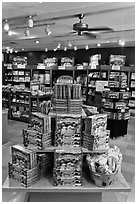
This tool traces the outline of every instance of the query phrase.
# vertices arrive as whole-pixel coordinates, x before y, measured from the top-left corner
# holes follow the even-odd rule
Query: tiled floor
[[[122,173],[125,178],[131,187],[131,192],[129,193],[103,193],[103,201],[106,202],[126,202],[127,200],[131,202],[134,202],[135,196],[135,118],[131,117],[129,121],[128,130],[128,134],[124,137],[119,137],[114,140],[110,140],[111,145],[117,145],[120,149],[123,155],[122,169]],[[2,150],[2,167],[3,179],[2,177],[3,183],[7,176],[7,162],[9,161],[10,157],[10,149],[9,147],[14,144],[21,143],[22,143],[22,136],[21,138],[22,133],[22,129],[27,127],[27,124],[25,123],[14,121],[8,120],[7,127],[6,125],[7,135],[7,140],[8,142],[3,145]]]

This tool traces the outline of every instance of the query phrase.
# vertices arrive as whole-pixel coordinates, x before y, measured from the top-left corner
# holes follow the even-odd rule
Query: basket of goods
[[[116,146],[112,147],[106,152],[102,154],[88,154],[86,158],[87,163],[89,168],[91,177],[92,179],[96,185],[101,187],[105,186],[109,186],[110,185],[115,181],[117,174],[121,171],[122,155],[120,152],[120,149]]]

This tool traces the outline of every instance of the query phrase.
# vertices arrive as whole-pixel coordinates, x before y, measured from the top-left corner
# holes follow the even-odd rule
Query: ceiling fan
[[[96,27],[90,28],[87,26],[89,25],[83,22],[82,21],[85,15],[86,14],[80,14],[78,15],[79,21],[80,22],[73,24],[73,30],[75,31],[72,31],[64,35],[56,36],[53,37],[65,37],[65,36],[67,37],[69,35],[73,35],[86,36],[88,38],[92,39],[96,39],[97,37],[97,35],[93,33],[89,33],[92,32],[107,31],[112,31],[114,30],[108,27]]]

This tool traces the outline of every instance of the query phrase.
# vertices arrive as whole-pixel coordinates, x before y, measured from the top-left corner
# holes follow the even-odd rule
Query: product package
[[[30,186],[35,182],[37,181],[38,177],[38,165],[37,165],[33,168],[29,169],[23,168],[25,167],[18,165],[20,164],[8,163],[8,170],[10,171],[8,171],[10,182],[15,181],[13,182],[17,182],[17,185],[26,187],[26,188]]]
[[[86,118],[85,123],[85,134],[90,135],[94,135],[94,133],[99,132],[101,132],[106,131],[107,123],[107,114],[98,114],[96,115],[90,116]]]
[[[83,157],[81,148],[76,148],[59,148],[55,150],[54,157],[54,164],[53,177],[54,185],[57,186],[81,186],[82,184],[82,169]]]
[[[45,147],[50,147],[51,145],[51,132],[44,134],[38,132],[38,131],[31,129],[27,128],[29,129],[24,129],[22,132],[23,139],[23,143],[25,147],[30,147],[42,150],[43,149],[47,148]]]
[[[111,131],[107,130],[103,132],[96,133],[93,135],[88,135],[84,134],[83,138],[83,142],[82,146],[87,149],[92,151],[103,150],[108,150],[109,148],[109,142],[110,132]]]
[[[39,112],[33,112],[31,116],[31,128],[34,130],[39,131],[39,132],[44,134],[52,132],[51,131],[51,117],[49,115],[45,115]]]
[[[81,142],[81,128],[82,120],[81,115],[65,114],[57,114],[56,119],[56,124],[55,141],[55,146],[69,146],[67,145],[76,146],[80,146]]]
[[[38,173],[38,177],[40,178],[47,175],[50,171],[52,174],[54,158],[53,153],[38,153],[37,151],[37,160],[39,172]]]
[[[11,147],[12,158],[12,162],[13,164],[17,164],[27,169],[30,169],[36,167],[37,163],[37,157],[36,152],[30,149],[25,148],[23,145],[15,145]]]

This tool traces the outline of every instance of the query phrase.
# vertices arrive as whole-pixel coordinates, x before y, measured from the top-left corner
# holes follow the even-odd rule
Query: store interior
[[[135,3],[130,2],[10,2],[2,2],[2,9],[2,202],[135,202]]]

